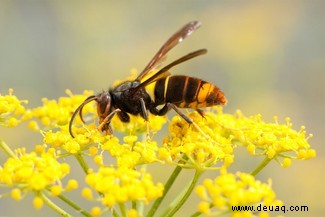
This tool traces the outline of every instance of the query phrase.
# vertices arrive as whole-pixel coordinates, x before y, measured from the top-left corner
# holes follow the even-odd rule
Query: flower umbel
[[[251,205],[256,206],[260,204],[270,206],[281,205],[281,201],[276,200],[275,195],[271,187],[270,181],[267,185],[255,179],[252,175],[241,173],[237,173],[236,175],[228,173],[224,173],[226,174],[222,174],[213,180],[211,179],[205,179],[202,185],[197,186],[196,192],[202,200],[199,204],[198,207],[199,212],[212,215],[215,209],[219,212],[233,212],[233,216],[238,216],[238,212],[232,210],[231,207],[236,206],[240,206]],[[256,216],[251,212],[246,212],[244,216]]]
[[[0,126],[9,127],[13,127],[17,125],[21,122],[22,116],[22,115],[26,113],[26,110],[23,104],[27,104],[29,102],[26,100],[20,100],[14,95],[13,94],[13,89],[9,89],[8,94],[9,95],[4,95],[4,96],[0,94]]]
[[[189,114],[189,115],[198,125],[206,135],[204,135],[188,124],[185,120],[178,116],[175,116],[172,120],[169,126],[170,136],[165,137],[162,148],[159,151],[159,156],[163,159],[170,163],[182,160],[178,165],[187,168],[205,169],[217,166],[217,162],[223,162],[224,166],[229,166],[233,160],[233,146],[230,138],[227,138],[216,132],[220,131],[219,126],[211,127],[207,124],[208,120],[196,112],[194,112]],[[184,161],[183,154],[185,154],[188,160]],[[209,138],[207,140],[206,134]]]
[[[146,203],[157,198],[161,196],[163,191],[163,185],[160,183],[154,184],[152,180],[151,175],[147,173],[143,170],[137,171],[132,169],[124,168],[115,169],[111,167],[107,167],[105,168],[100,168],[97,173],[91,173],[86,176],[86,181],[88,185],[98,192],[102,193],[102,197],[100,197],[102,204],[106,206],[111,207],[117,204],[128,202],[142,201]],[[89,199],[89,193],[87,193],[85,198]]]
[[[57,100],[50,100],[46,98],[42,98],[43,105],[39,107],[33,109],[29,111],[28,116],[26,116],[26,119],[34,118],[40,121],[41,125],[47,129],[51,129],[66,125],[70,122],[71,115],[77,106],[81,104],[85,98],[94,92],[85,90],[84,93],[80,95],[73,95],[70,90],[66,90],[67,97],[61,97]],[[39,130],[38,124],[33,119],[28,126],[35,130]],[[87,106],[84,110],[84,114],[91,113],[95,113],[93,108]],[[81,120],[80,122],[79,118],[77,124],[81,125]]]
[[[238,110],[235,115],[223,114],[219,110],[219,115],[216,117],[219,124],[224,128],[223,133],[226,137],[228,135],[232,137],[234,142],[241,145],[246,146],[247,150],[251,155],[256,156],[264,155],[268,158],[278,160],[283,157],[283,163],[279,162],[284,168],[290,165],[290,159],[297,159],[306,160],[316,156],[315,150],[311,149],[308,140],[312,135],[306,136],[305,126],[301,126],[299,131],[292,129],[292,125],[290,118],[286,118],[286,123],[280,124],[277,117],[274,117],[275,121],[274,123],[266,123],[262,120],[261,115],[246,117]]]
[[[161,212],[161,216],[171,217],[186,203],[194,189],[202,200],[198,205],[198,211],[192,210],[194,216],[230,213],[234,216],[253,216],[250,212],[232,211],[230,207],[238,205],[281,205],[280,201],[276,199],[270,183],[262,183],[253,177],[274,159],[284,167],[289,167],[294,159],[308,160],[316,156],[315,150],[311,148],[308,142],[311,135],[307,136],[304,125],[297,132],[288,117],[282,125],[275,117],[274,123],[267,123],[262,120],[260,115],[246,117],[238,110],[235,115],[223,113],[221,108],[206,109],[204,117],[196,111],[185,114],[193,120],[194,124],[190,125],[182,118],[176,115],[168,123],[169,134],[164,134],[162,127],[167,121],[167,117],[150,115],[148,124],[139,116],[130,116],[130,123],[123,123],[115,116],[110,123],[115,133],[110,135],[98,131],[97,115],[95,106],[85,106],[83,111],[85,119],[85,124],[77,117],[72,127],[74,138],[69,134],[69,121],[73,112],[93,91],[87,91],[77,96],[67,90],[68,97],[62,97],[57,100],[42,99],[43,105],[33,109],[25,109],[23,104],[28,102],[19,100],[10,89],[9,95],[0,96],[0,126],[12,127],[23,121],[29,120],[28,127],[39,132],[42,137],[39,144],[35,146],[34,151],[28,152],[23,148],[12,150],[4,141],[0,140],[0,146],[9,157],[0,168],[0,185],[6,192],[0,194],[0,198],[10,197],[16,200],[23,200],[29,192],[34,194],[33,205],[37,210],[47,205],[62,216],[72,216],[51,200],[60,199],[84,216],[102,216],[108,213],[114,216],[144,216],[151,217],[156,215],[157,210]],[[264,156],[263,162],[249,174],[238,172],[233,174],[224,172],[236,159],[234,149],[242,146],[253,156]],[[177,197],[168,202],[169,206],[164,210],[159,210],[161,204],[183,169],[194,170],[192,180],[183,179],[185,189],[180,189]],[[77,164],[69,164],[67,159],[71,156],[75,157],[84,172],[86,182],[90,187],[78,189],[79,181],[69,170]],[[72,190],[79,191],[82,196],[94,204],[93,208],[87,211],[80,207],[72,200],[66,197],[66,192]],[[176,167],[166,179],[166,183],[154,182],[159,173],[164,171],[167,165]],[[205,179],[201,185],[197,186],[203,173],[207,173],[211,170],[219,170],[221,174],[213,179]],[[154,164],[162,171],[149,172]],[[153,138],[163,136],[163,142]],[[259,216],[268,216],[263,211]]]
[[[16,188],[15,192],[17,192],[17,188],[26,195],[30,191],[39,191],[46,190],[47,188],[52,186],[54,194],[60,194],[64,188],[61,183],[61,181],[65,176],[69,174],[70,166],[66,163],[59,163],[56,158],[51,152],[39,154],[35,152],[26,153],[25,149],[16,149],[16,157],[12,157],[8,159],[0,169],[0,184],[10,186]],[[19,198],[18,193],[12,193],[13,198],[17,199]]]

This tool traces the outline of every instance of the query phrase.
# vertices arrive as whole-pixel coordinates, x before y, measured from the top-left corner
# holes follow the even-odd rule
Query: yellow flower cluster
[[[26,110],[23,104],[27,104],[29,102],[26,100],[20,100],[14,95],[13,94],[13,89],[9,89],[8,94],[9,95],[4,95],[4,96],[0,94],[0,126],[9,127],[13,127],[17,125],[21,122],[22,116],[25,114]]]
[[[72,179],[63,187],[61,181],[69,172],[70,168],[68,164],[59,162],[59,157],[75,156],[86,174],[86,182],[91,187],[82,189],[82,196],[94,201],[93,191],[99,193],[98,201],[107,207],[102,210],[99,206],[93,207],[90,214],[80,209],[86,216],[99,216],[108,210],[116,213],[115,205],[119,205],[122,215],[133,217],[144,215],[138,209],[139,204],[147,204],[151,201],[157,199],[149,213],[153,216],[161,201],[156,198],[165,198],[164,191],[168,191],[182,168],[195,169],[195,175],[188,190],[179,201],[183,204],[192,191],[199,177],[205,170],[220,169],[223,173],[214,180],[206,179],[201,186],[196,187],[196,191],[203,201],[199,205],[199,213],[212,214],[212,207],[216,208],[220,211],[231,212],[230,206],[239,205],[276,205],[280,204],[271,188],[270,184],[264,184],[256,180],[250,175],[239,173],[237,175],[225,173],[227,167],[231,165],[235,159],[233,153],[235,148],[241,145],[245,147],[249,153],[255,156],[266,155],[264,163],[254,170],[255,174],[272,159],[278,160],[282,158],[281,166],[288,167],[291,163],[291,159],[309,159],[316,156],[315,150],[311,149],[308,140],[311,136],[306,136],[305,128],[301,127],[299,131],[293,129],[289,117],[284,124],[279,124],[276,117],[274,123],[266,123],[262,120],[260,115],[246,117],[238,110],[235,115],[224,114],[220,108],[208,109],[203,118],[197,111],[186,114],[193,120],[195,124],[190,125],[182,118],[177,115],[172,118],[168,125],[169,133],[164,139],[162,143],[155,141],[151,135],[158,132],[166,122],[166,116],[155,116],[150,114],[148,123],[139,116],[130,116],[130,123],[122,123],[117,116],[113,118],[111,123],[115,135],[108,135],[97,130],[97,116],[95,106],[85,106],[84,110],[86,125],[77,117],[72,127],[75,137],[71,137],[68,127],[73,111],[93,92],[87,91],[80,95],[74,95],[67,90],[68,97],[62,97],[57,100],[43,99],[43,105],[34,109],[27,110],[21,105],[28,102],[17,99],[10,90],[8,95],[0,97],[0,126],[11,127],[22,121],[30,120],[29,127],[42,133],[44,145],[37,145],[33,152],[28,153],[23,149],[19,149],[14,152],[0,139],[0,147],[10,156],[0,169],[0,186],[8,186],[12,187],[10,194],[12,198],[19,200],[32,190],[36,194],[33,202],[36,209],[42,207],[43,202],[50,206],[55,207],[43,193],[49,193],[53,196],[63,197],[62,192],[77,188],[78,182]],[[160,183],[154,183],[150,175],[143,169],[137,170],[139,165],[151,164],[156,162],[178,165],[164,186]],[[98,173],[88,167],[84,156],[90,156],[98,168]],[[109,162],[116,161],[113,166],[104,164],[106,154],[109,154]],[[170,208],[172,215],[182,205]],[[132,202],[132,206],[126,206],[127,202]],[[76,207],[70,200],[70,206]],[[236,216],[239,212],[235,212],[232,216]],[[66,212],[59,211],[63,216]],[[121,140],[116,135],[122,135]]]
[[[152,141],[144,140],[145,141],[138,140],[138,137],[134,135],[124,136],[124,143],[120,144],[118,138],[112,137],[101,145],[102,150],[107,150],[110,154],[112,156],[116,158],[116,163],[119,168],[133,168],[138,165],[152,163],[158,161],[157,156],[158,149],[158,145],[156,141]]]
[[[60,97],[58,101],[45,98],[42,99],[43,105],[39,107],[35,108],[31,110],[27,113],[28,118],[35,118],[40,120],[41,124],[47,128],[44,129],[50,129],[59,127],[64,126],[68,124],[71,118],[71,116],[75,109],[83,102],[85,98],[94,93],[91,91],[86,91],[81,95],[73,95],[70,90],[66,90],[66,92],[69,97]],[[39,127],[36,121],[32,121],[29,123],[29,127],[35,130],[39,130]],[[94,109],[86,106],[84,109],[85,114],[90,112],[95,113]],[[80,119],[76,119],[76,124],[81,124]]]
[[[118,117],[114,117],[111,122],[113,129],[119,132],[123,132],[128,135],[137,135],[142,133],[146,133],[147,129],[147,122],[140,116],[138,116],[130,115],[130,122],[128,123],[122,123]],[[167,121],[165,116],[157,116],[150,114],[149,115],[149,125],[150,131],[156,132],[159,131],[166,122]]]
[[[103,195],[100,199],[103,205],[110,207],[114,206],[116,204],[122,204],[128,201],[132,202],[141,201],[147,203],[152,200],[162,196],[163,191],[164,187],[161,183],[154,184],[150,175],[143,170],[137,171],[133,169],[123,168],[119,168],[105,167],[107,168],[101,167],[97,173],[91,173],[86,176],[86,182],[90,187]],[[92,199],[92,194],[90,189],[83,189],[83,196],[88,199]]]
[[[97,145],[105,141],[111,137],[107,136],[101,134],[97,129],[95,124],[91,124],[86,127],[80,128],[76,128],[75,133],[75,138],[72,138],[68,130],[67,126],[60,127],[59,131],[54,132],[51,130],[45,132],[41,131],[44,137],[43,143],[48,144],[57,149],[62,149],[71,154],[75,154],[75,153],[86,150],[93,145]]]
[[[66,163],[59,163],[57,160],[53,149],[49,149],[49,151],[38,154],[35,152],[26,153],[25,149],[16,149],[16,156],[9,158],[0,169],[0,184],[10,186],[14,188],[11,193],[11,196],[15,199],[20,200],[22,190],[26,195],[30,190],[36,191],[40,191],[45,190],[50,187],[53,195],[59,195],[64,190],[61,184],[61,180],[70,172],[70,166]],[[73,189],[75,185],[71,185],[73,181],[70,180],[65,190],[69,190]]]
[[[281,206],[282,202],[276,199],[275,194],[272,189],[270,183],[266,184],[261,182],[257,180],[251,175],[243,173],[234,174],[224,173],[219,176],[213,180],[209,179],[205,179],[202,185],[197,186],[195,190],[196,192],[202,200],[199,204],[198,207],[199,212],[206,214],[211,214],[213,213],[212,209],[216,207],[219,212],[233,212],[233,216],[242,216],[243,213],[233,211],[231,207],[236,206],[248,206],[250,205],[255,206],[259,205],[266,206]],[[246,211],[244,216],[255,216],[253,212]],[[260,213],[262,217],[265,214]]]
[[[197,130],[194,126],[190,126],[183,118],[176,116],[173,118],[169,126],[170,136],[165,137],[162,148],[159,151],[159,157],[170,163],[177,161],[176,163],[180,166],[188,168],[205,169],[209,167],[215,167],[217,163],[222,162],[225,167],[229,166],[233,161],[233,147],[231,138],[227,138],[220,134],[221,127],[215,124],[211,126],[211,121],[218,117],[213,112],[203,118],[198,112],[193,112],[188,114],[201,130]]]
[[[284,158],[282,166],[286,167],[290,165],[291,161],[290,159],[309,159],[316,156],[315,150],[310,148],[308,140],[312,135],[306,136],[305,126],[302,126],[299,131],[292,129],[292,123],[290,122],[290,118],[286,118],[286,123],[282,124],[278,123],[277,117],[274,117],[276,123],[266,123],[261,119],[261,115],[258,115],[250,117],[246,117],[239,111],[237,111],[236,115],[222,114],[219,110],[219,115],[216,117],[219,123],[224,129],[223,135],[230,135],[236,143],[244,145],[249,153],[256,156],[265,155],[270,159],[280,157]]]

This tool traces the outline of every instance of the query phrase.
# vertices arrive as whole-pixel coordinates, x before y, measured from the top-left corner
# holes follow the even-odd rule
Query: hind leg
[[[159,110],[156,108],[154,108],[150,110],[153,114],[161,116],[166,114],[170,109],[172,109],[182,117],[185,121],[191,125],[192,125],[207,139],[211,141],[212,140],[210,136],[209,136],[205,133],[204,132],[190,117],[185,114],[175,105],[171,103],[167,103],[163,106],[164,107]],[[202,115],[204,118],[203,114],[204,114],[202,110],[198,109],[197,110],[201,116]]]

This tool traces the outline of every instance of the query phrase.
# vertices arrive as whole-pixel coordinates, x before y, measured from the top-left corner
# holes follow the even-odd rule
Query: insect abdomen
[[[155,87],[154,94],[155,100],[155,105],[159,105],[167,103],[167,102],[172,103],[181,108],[196,108],[209,107],[215,105],[222,105],[226,103],[226,99],[224,95],[220,89],[211,83],[195,78],[187,76],[178,75],[176,76],[170,76],[162,78],[157,80]]]

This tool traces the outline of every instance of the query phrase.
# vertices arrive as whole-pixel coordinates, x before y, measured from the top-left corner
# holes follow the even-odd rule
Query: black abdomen
[[[157,80],[154,91],[155,102],[155,106],[167,103],[167,102],[172,103],[181,108],[199,108],[225,104],[226,102],[224,95],[219,88],[215,86],[211,83],[195,78],[187,76],[175,75],[177,76],[170,76],[162,78]]]

